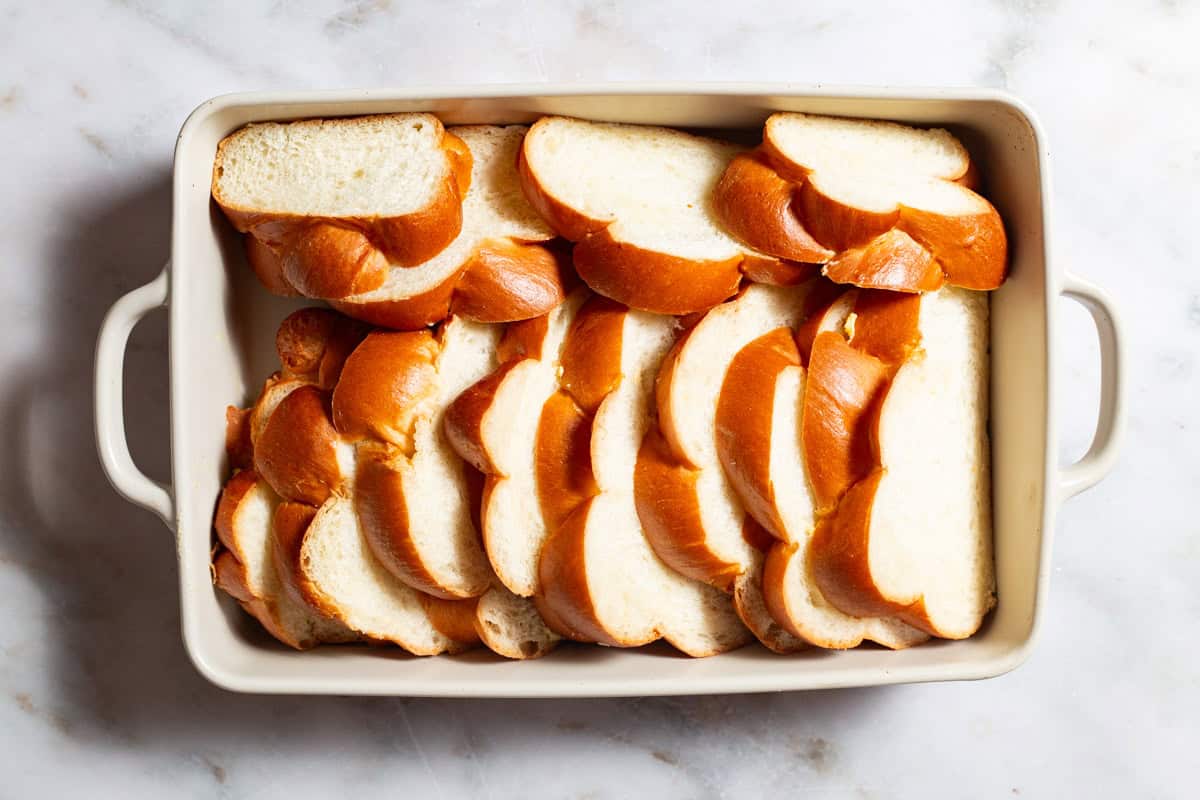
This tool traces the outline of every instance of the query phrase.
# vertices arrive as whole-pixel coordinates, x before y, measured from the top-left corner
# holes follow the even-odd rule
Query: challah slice
[[[336,620],[319,614],[305,604],[297,602],[284,590],[271,555],[271,535],[272,517],[280,499],[253,470],[242,470],[234,475],[224,487],[218,505],[214,526],[223,548],[214,556],[213,569],[216,584],[239,602],[243,609],[256,618],[270,634],[283,643],[297,649],[306,649],[321,643],[349,642],[359,638],[355,633]]]
[[[636,488],[639,512],[655,550],[667,563],[684,574],[727,590],[753,557],[755,549],[743,535],[745,511],[721,465],[717,448],[717,411],[721,386],[732,361],[742,348],[759,337],[778,328],[795,329],[806,316],[806,299],[813,289],[813,283],[794,287],[776,287],[753,283],[736,298],[707,312],[665,358],[657,379],[656,399],[659,435],[649,437],[638,458]]]
[[[465,143],[473,157],[470,186],[462,205],[462,231],[442,252],[421,264],[390,267],[382,283],[366,292],[328,296],[335,307],[347,314],[389,328],[418,329],[452,315],[482,322],[503,322],[526,319],[545,313],[563,300],[565,275],[570,272],[567,250],[547,243],[555,234],[524,198],[515,165],[527,129],[523,126],[478,126],[455,127],[450,131]]]
[[[372,554],[350,499],[333,495],[318,510],[298,503],[282,503],[275,512],[275,558],[279,569],[294,590],[313,608],[371,639],[395,643],[417,656],[462,651],[478,643],[473,627],[474,601],[441,600],[425,596],[396,579]],[[452,635],[464,636],[469,630],[472,638],[454,639]],[[427,607],[442,604],[432,615]]]
[[[311,297],[340,297],[381,287],[392,263],[408,267],[432,259],[455,239],[462,227],[462,202],[471,178],[471,154],[461,140],[446,131],[432,114],[408,113],[341,119],[252,124],[230,135],[218,145],[212,177],[212,196],[238,230],[250,234],[266,247],[251,247],[250,258],[268,285],[288,287]]]
[[[515,594],[502,585],[497,585],[488,590],[478,599],[473,622],[476,631],[486,646],[494,652],[507,658],[518,659],[538,658],[551,652],[561,640],[561,636],[547,625],[533,599]]]
[[[723,226],[741,241],[771,255],[824,264],[824,273],[834,281],[866,287],[913,292],[935,290],[945,283],[975,289],[997,289],[1006,275],[1007,243],[1002,221],[990,203],[973,190],[977,177],[965,147],[945,129],[920,129],[889,122],[845,119],[787,112],[772,115],[765,124],[761,149],[733,160],[716,187],[712,201]]]
[[[988,347],[988,298],[982,293],[950,288],[920,296],[919,346],[899,367],[889,382],[873,416],[874,469],[845,493],[827,524],[819,525],[812,539],[812,571],[820,591],[840,610],[854,615],[893,614],[936,637],[963,638],[973,633],[995,601],[991,538],[989,455],[987,428]]]
[[[807,560],[809,539],[817,522],[817,506],[812,490],[801,434],[807,376],[791,330],[779,327],[746,345],[731,362],[723,383],[717,410],[717,449],[726,472],[749,513],[777,539],[768,548],[761,579],[762,595],[770,616],[796,637],[816,646],[842,649],[857,646],[864,638],[895,648],[911,646],[928,638],[925,634],[894,619],[849,617],[829,604],[810,580]],[[827,311],[813,315],[818,328],[830,323],[819,318],[844,317],[835,302]]]
[[[573,262],[580,277],[598,293],[635,308],[669,314],[684,314],[708,309],[735,293],[743,272],[759,280],[795,283],[814,272],[756,252],[727,235],[713,217],[709,199],[714,185],[731,159],[744,149],[734,144],[657,127],[595,122],[561,117],[544,117],[531,127],[521,149],[519,166],[522,184],[531,203],[561,236],[576,243]]]
[[[473,522],[465,466],[452,447],[442,424],[448,406],[462,391],[495,369],[500,327],[451,318],[440,327],[436,341],[428,332],[374,333],[350,356],[334,394],[335,420],[348,435],[353,435],[338,413],[354,402],[349,398],[365,398],[356,403],[363,413],[363,430],[373,432],[376,439],[360,442],[355,503],[374,553],[396,576],[414,588],[442,598],[477,597],[489,588],[493,576]]]
[[[588,423],[590,435],[569,439],[561,459],[590,466],[596,494],[572,511],[544,542],[539,563],[541,602],[551,612],[546,621],[562,626],[565,636],[615,646],[638,646],[661,637],[691,656],[705,656],[739,647],[750,638],[734,611],[729,598],[717,589],[679,574],[662,562],[649,545],[637,513],[633,493],[634,467],[640,442],[652,419],[654,374],[679,333],[679,323],[673,318],[624,309],[598,298],[592,302],[608,311],[592,320],[616,332],[599,341],[591,335],[596,327],[577,324],[571,328],[566,346],[580,357],[565,381]]]
[[[455,456],[444,438],[442,416],[449,399],[496,364],[498,328],[451,319],[435,335],[430,332],[370,332],[360,323],[323,309],[302,309],[282,322],[276,341],[283,369],[269,380],[254,409],[228,412],[230,457],[256,461],[255,443],[279,455],[280,488],[292,501],[278,506],[272,539],[284,586],[299,606],[314,606],[363,626],[362,636],[391,640],[421,654],[458,649],[482,639],[494,651],[511,658],[529,658],[547,653],[560,638],[542,624],[532,601],[510,595],[497,585],[479,549],[477,515],[483,479]],[[484,596],[453,599],[442,582],[471,572],[471,564],[482,565]],[[337,565],[321,558],[357,561],[354,568],[376,577],[364,588],[344,585]],[[439,509],[422,500],[410,514],[406,498],[429,487],[412,487],[414,470],[444,498]],[[530,335],[506,337],[505,358],[534,344]],[[400,608],[399,626],[388,628],[374,614],[391,606]],[[225,553],[217,555],[218,578],[237,564]],[[338,523],[331,528],[312,527],[320,509],[339,503],[319,519]],[[467,554],[461,563],[445,564],[447,550]],[[441,597],[414,590],[408,583],[430,584]],[[344,505],[354,508],[354,530],[346,526]],[[536,319],[516,330],[537,329]]]
[[[447,437],[461,456],[487,475],[480,512],[484,543],[492,568],[503,584],[515,594],[529,598],[537,591],[537,559],[549,529],[541,510],[538,477],[538,426],[546,403],[558,389],[563,345],[568,332],[591,293],[581,288],[572,292],[565,302],[545,316],[510,326],[499,346],[503,365],[496,371],[466,390],[448,407],[445,417]]]

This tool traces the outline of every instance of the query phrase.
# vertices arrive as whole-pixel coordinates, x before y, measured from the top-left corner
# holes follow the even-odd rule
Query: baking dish
[[[636,85],[507,86],[230,95],[209,100],[194,111],[179,133],[175,156],[172,246],[168,264],[156,279],[115,303],[99,332],[96,373],[96,433],[103,466],[119,493],[159,515],[177,537],[183,636],[189,654],[199,671],[220,687],[251,692],[513,697],[690,694],[806,689],[991,677],[1013,669],[1029,655],[1042,617],[1056,510],[1064,500],[1098,482],[1114,464],[1122,430],[1122,341],[1117,313],[1106,292],[1056,266],[1050,256],[1049,181],[1046,140],[1032,112],[1011,95],[985,90],[905,90],[774,85]],[[777,656],[756,645],[708,659],[690,660],[658,647],[626,651],[568,646],[537,662],[509,662],[481,651],[453,657],[415,658],[390,648],[328,647],[297,654],[269,640],[211,585],[209,566],[213,507],[227,471],[223,449],[225,405],[246,403],[276,364],[272,336],[280,319],[298,304],[266,294],[244,263],[239,241],[210,201],[212,158],[219,139],[250,121],[430,110],[449,124],[529,122],[546,113],[617,121],[744,132],[751,136],[771,111],[791,110],[949,126],[966,141],[987,179],[988,195],[1006,219],[1011,243],[1011,278],[992,298],[991,417],[995,548],[999,604],[976,637],[960,642],[936,642],[899,653],[874,648]],[[142,316],[163,304],[169,308],[172,486],[156,484],[136,469],[124,440],[122,370],[127,335]],[[1089,309],[1099,331],[1102,371],[1099,424],[1091,447],[1078,463],[1059,469],[1053,395],[1059,295],[1072,297]]]

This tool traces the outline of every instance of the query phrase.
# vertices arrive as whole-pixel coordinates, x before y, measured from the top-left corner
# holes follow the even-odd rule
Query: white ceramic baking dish
[[[1010,671],[1028,657],[1042,617],[1056,510],[1064,500],[1098,482],[1113,465],[1122,427],[1122,349],[1117,313],[1105,292],[1056,266],[1051,257],[1046,139],[1030,109],[1009,95],[985,90],[905,90],[768,85],[688,85],[517,86],[232,95],[207,101],[188,118],[180,133],[175,154],[172,251],[162,274],[113,305],[99,336],[96,373],[96,419],[100,455],[113,485],[128,499],[157,513],[177,537],[184,642],[196,667],[214,683],[236,691],[427,696],[595,696],[750,692],[983,678]],[[210,176],[216,143],[246,122],[414,110],[433,111],[449,124],[530,122],[542,114],[564,114],[614,121],[754,132],[772,110],[795,110],[949,126],[966,141],[985,175],[989,196],[1006,219],[1011,242],[1011,278],[992,298],[991,418],[995,548],[999,604],[976,637],[960,642],[936,642],[899,653],[874,648],[777,656],[757,646],[699,661],[677,656],[663,646],[628,651],[568,646],[540,661],[511,663],[482,651],[454,657],[414,658],[391,648],[330,647],[296,653],[269,640],[211,585],[209,565],[213,508],[227,470],[223,450],[225,405],[245,404],[275,365],[272,333],[293,304],[269,296],[252,278],[233,233],[209,199]],[[169,307],[172,487],[147,479],[132,462],[124,436],[122,388],[123,353],[130,330],[145,313],[165,304]],[[1063,470],[1056,463],[1057,427],[1054,415],[1054,356],[1060,294],[1078,300],[1090,310],[1100,335],[1103,381],[1098,430],[1087,456]]]

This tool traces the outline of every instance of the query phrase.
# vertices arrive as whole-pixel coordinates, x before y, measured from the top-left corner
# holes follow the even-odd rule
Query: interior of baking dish
[[[523,90],[456,90],[457,94],[356,92],[286,96],[245,95],[214,99],[199,108],[183,128],[176,153],[174,231],[170,287],[172,439],[184,637],[196,666],[217,684],[242,691],[471,696],[631,695],[758,691],[986,677],[1012,669],[1024,659],[1034,638],[1054,503],[1047,490],[1054,452],[1049,382],[1054,303],[1059,279],[1046,260],[1043,152],[1035,124],[1019,103],[992,93],[766,92],[760,87],[705,87],[692,91],[615,90],[610,87],[594,92],[531,94]],[[568,645],[540,660],[512,663],[480,649],[459,656],[412,657],[394,648],[330,646],[299,654],[274,642],[212,586],[209,568],[213,507],[227,472],[223,443],[226,405],[246,403],[277,364],[272,340],[280,319],[303,303],[272,297],[259,286],[244,262],[241,244],[209,198],[209,184],[216,143],[246,122],[408,111],[434,111],[448,124],[529,122],[546,113],[697,129],[750,139],[771,111],[788,110],[944,125],[964,140],[982,169],[989,197],[1007,221],[1012,271],[1006,284],[991,296],[991,426],[995,554],[999,604],[976,636],[962,642],[938,641],[897,653],[868,645],[847,652],[813,651],[787,656],[772,655],[757,644],[708,659],[688,659],[661,645],[630,651]]]

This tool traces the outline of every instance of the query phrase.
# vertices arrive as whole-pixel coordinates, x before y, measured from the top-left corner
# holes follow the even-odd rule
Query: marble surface
[[[1184,797],[1194,791],[1194,750],[1200,742],[1200,647],[1190,628],[1200,614],[1200,529],[1192,504],[1200,478],[1196,413],[1200,390],[1200,270],[1194,247],[1200,180],[1200,5],[1188,1],[1098,4],[1075,0],[911,4],[900,17],[870,3],[610,3],[554,2],[82,3],[0,1],[0,267],[6,299],[0,354],[0,592],[7,621],[0,632],[0,796],[245,797],[390,796],[740,797],[771,791],[818,797]],[[1129,431],[1123,458],[1111,478],[1061,511],[1044,635],[1029,664],[989,682],[788,695],[567,702],[475,702],[240,697],[211,687],[191,668],[180,643],[173,542],[160,522],[112,493],[93,454],[90,387],[93,344],[102,313],[119,295],[155,276],[167,252],[173,136],[187,113],[210,95],[248,89],[605,79],[769,80],[909,85],[977,85],[1008,88],[1031,102],[1045,123],[1053,156],[1056,257],[1119,297],[1129,336]],[[159,313],[134,333],[127,382],[130,433],[138,462],[158,477],[167,475],[165,317]],[[1061,372],[1062,459],[1079,456],[1091,435],[1098,395],[1097,345],[1085,312],[1064,300]]]

